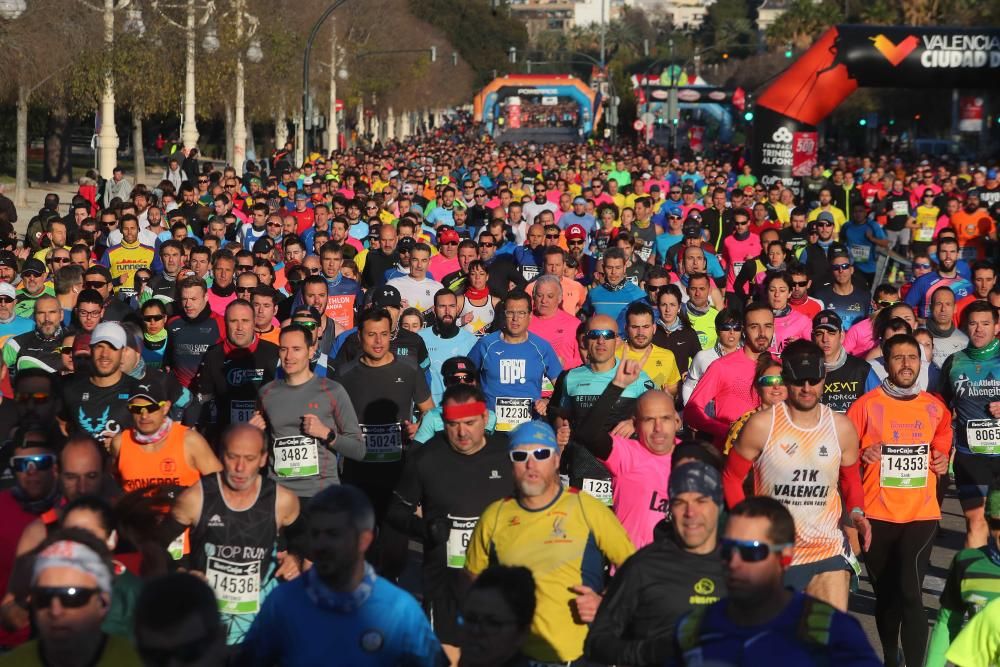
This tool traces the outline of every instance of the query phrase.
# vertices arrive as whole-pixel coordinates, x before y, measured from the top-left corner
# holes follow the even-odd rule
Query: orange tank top
[[[133,429],[123,430],[117,467],[118,479],[126,493],[153,486],[176,487],[189,487],[200,479],[200,473],[188,464],[185,457],[184,440],[188,428],[180,424],[174,424],[168,432],[165,442],[157,452],[150,452],[132,438]]]
[[[754,463],[755,494],[775,498],[789,510],[795,520],[796,538],[793,565],[811,563],[847,553],[845,537],[840,528],[841,502],[838,490],[841,450],[832,410],[826,405],[817,406],[821,413],[817,425],[811,428],[802,428],[792,422],[784,403],[780,403],[771,410],[772,418],[770,431],[760,455]]]

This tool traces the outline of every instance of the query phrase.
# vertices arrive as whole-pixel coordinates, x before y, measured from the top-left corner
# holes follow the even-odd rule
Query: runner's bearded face
[[[537,460],[533,454],[534,450],[547,448],[541,445],[522,445],[511,451],[522,450],[529,452],[525,462],[512,462],[515,484],[520,495],[527,498],[541,496],[560,483],[558,473],[560,456],[554,449],[547,459],[541,461]]]
[[[886,369],[889,380],[898,387],[905,389],[913,386],[917,381],[921,364],[919,347],[908,344],[894,345],[885,361]]]
[[[756,310],[746,316],[744,324],[744,343],[753,352],[757,354],[763,353],[771,344],[774,331],[774,315],[768,311]]]

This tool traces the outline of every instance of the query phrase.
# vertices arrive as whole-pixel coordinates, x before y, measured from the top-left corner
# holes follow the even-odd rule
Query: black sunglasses
[[[98,588],[68,587],[33,587],[31,591],[31,604],[34,609],[38,610],[50,608],[54,599],[58,598],[61,606],[68,609],[76,609],[85,606],[94,596],[100,592]]]

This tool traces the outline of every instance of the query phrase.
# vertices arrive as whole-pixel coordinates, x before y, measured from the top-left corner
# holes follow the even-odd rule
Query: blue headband
[[[550,425],[545,422],[536,420],[521,424],[510,433],[509,440],[509,448],[511,449],[523,445],[534,445],[546,447],[553,449],[558,453],[560,448],[557,442],[555,433]]]

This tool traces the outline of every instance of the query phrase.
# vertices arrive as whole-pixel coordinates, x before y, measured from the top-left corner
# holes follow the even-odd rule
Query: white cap
[[[16,291],[13,285],[9,283],[5,282],[0,282],[0,296],[5,296],[16,300]]]
[[[127,339],[126,334],[122,326],[117,322],[102,322],[95,327],[91,336],[90,344],[92,347],[100,343],[107,343],[117,350],[123,349],[127,344]]]

